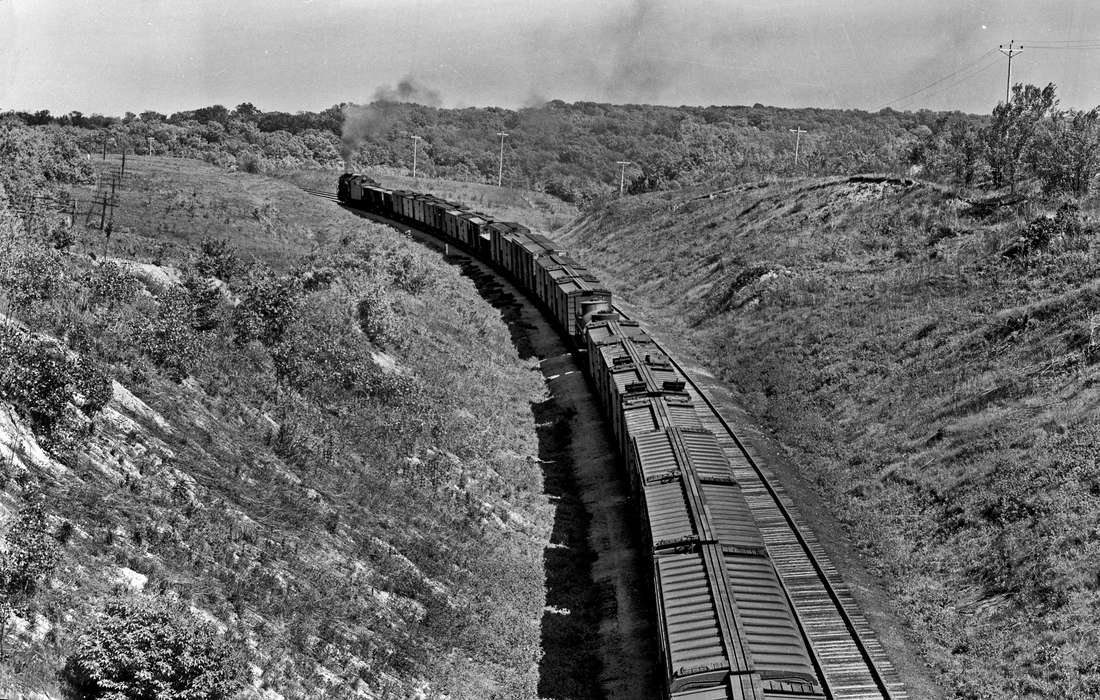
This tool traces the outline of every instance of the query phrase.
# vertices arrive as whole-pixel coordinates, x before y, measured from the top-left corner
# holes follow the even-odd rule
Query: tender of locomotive
[[[338,198],[347,205],[416,226],[494,265],[538,303],[586,357],[585,367],[609,421],[627,471],[643,537],[649,551],[666,697],[672,700],[770,700],[825,697],[803,633],[725,452],[699,419],[706,407],[695,403],[685,388],[685,378],[636,322],[622,320],[614,311],[611,294],[590,272],[545,237],[515,223],[495,221],[489,216],[427,194],[387,189],[365,176],[346,174],[339,178]]]

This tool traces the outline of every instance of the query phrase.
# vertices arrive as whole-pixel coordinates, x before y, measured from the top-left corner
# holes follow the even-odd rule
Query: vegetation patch
[[[110,232],[81,217],[32,218],[0,195],[0,232],[7,236],[0,286],[0,307],[8,312],[0,337],[0,444],[4,445],[0,499],[0,601],[3,605],[0,687],[78,697],[229,697],[238,692],[293,697],[530,697],[536,694],[544,588],[542,553],[549,539],[550,510],[543,496],[531,404],[543,398],[536,368],[518,358],[501,318],[452,267],[392,230],[343,213],[287,183],[186,160],[129,156]],[[19,153],[31,169],[0,165],[0,180],[8,193],[33,192],[87,202],[96,180],[78,140],[62,129],[7,126],[0,130],[0,151]],[[73,241],[62,249],[53,244],[60,229]],[[121,163],[111,158],[90,163],[110,171]]]

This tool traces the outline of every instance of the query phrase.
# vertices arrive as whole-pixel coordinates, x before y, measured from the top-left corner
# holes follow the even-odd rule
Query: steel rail
[[[662,344],[650,334],[655,345],[669,360],[683,376],[736,445],[764,488],[794,536],[837,612],[859,653],[868,672],[883,698],[893,700],[898,697],[891,689],[879,668],[873,654],[864,641],[837,591],[802,530],[787,506],[783,502],[779,492],[752,456],[749,451],[714,403],[694,379]],[[614,311],[627,320],[634,320],[618,305],[613,305]],[[803,613],[793,606],[801,628],[804,627]],[[829,684],[829,679],[822,677],[822,684]],[[813,655],[818,656],[819,652],[815,647]]]

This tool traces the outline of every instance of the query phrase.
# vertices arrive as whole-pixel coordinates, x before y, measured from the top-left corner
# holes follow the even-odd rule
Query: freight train
[[[490,216],[428,194],[385,188],[364,175],[345,174],[338,179],[338,199],[344,204],[420,228],[498,268],[541,306],[586,357],[586,370],[603,407],[627,471],[643,537],[650,558],[665,697],[674,700],[790,700],[828,697],[804,634],[727,457],[714,434],[703,428],[700,412],[712,409],[694,403],[681,373],[638,323],[623,318],[614,310],[611,293],[589,271],[549,239],[517,223],[497,221]]]

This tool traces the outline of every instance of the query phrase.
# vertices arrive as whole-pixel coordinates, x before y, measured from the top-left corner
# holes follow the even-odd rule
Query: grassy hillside
[[[0,145],[26,156],[0,174],[0,233],[3,237],[0,304],[9,321],[0,332],[0,601],[5,607],[0,687],[58,693],[63,675],[86,683],[153,656],[118,649],[120,634],[137,620],[169,637],[185,634],[201,659],[227,670],[214,680],[257,697],[396,697],[512,698],[536,695],[543,591],[542,552],[548,541],[550,517],[541,482],[532,405],[544,392],[531,365],[519,359],[499,316],[454,269],[391,230],[346,214],[284,182],[175,159],[129,158],[109,237],[93,217],[78,216],[75,224],[27,197],[38,190],[57,200],[90,199],[97,180],[81,155],[53,134],[0,132]]]
[[[944,685],[963,698],[1014,697],[1095,697],[1100,690],[1100,474],[1097,425],[1100,292],[1094,276],[1100,257],[1096,209],[1021,198],[1010,204],[975,200],[941,187],[896,180],[834,178],[751,184],[710,192],[702,188],[623,199],[587,216],[558,237],[618,289],[691,339],[702,362],[739,388],[748,411],[764,420],[867,554]]]

